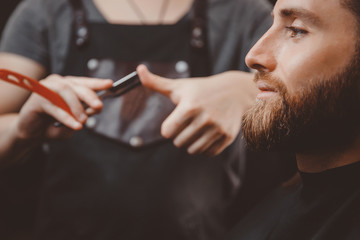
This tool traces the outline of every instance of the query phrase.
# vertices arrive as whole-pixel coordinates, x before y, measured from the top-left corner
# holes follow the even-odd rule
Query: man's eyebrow
[[[291,8],[289,9],[284,9],[280,10],[280,15],[283,17],[287,18],[291,18],[295,17],[300,18],[300,19],[311,23],[315,25],[319,25],[320,23],[320,19],[317,15],[310,11],[305,9],[299,8]]]

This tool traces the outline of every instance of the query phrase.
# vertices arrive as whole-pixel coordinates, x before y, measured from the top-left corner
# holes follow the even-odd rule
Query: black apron
[[[170,101],[164,97],[140,86],[117,98],[104,100],[104,112],[88,121],[85,128],[68,140],[51,143],[48,147],[48,161],[37,224],[37,239],[183,239],[218,239],[229,229],[226,220],[228,209],[239,186],[240,164],[238,141],[220,155],[214,158],[187,155],[186,150],[174,147],[171,141],[163,139],[160,135],[160,124],[174,107]],[[74,4],[75,14],[74,32],[63,75],[92,76],[117,79],[134,70],[137,63],[147,63],[154,72],[170,77],[182,77],[207,75],[209,63],[206,53],[206,44],[199,39],[199,26],[203,27],[204,22],[195,20],[191,22],[187,15],[174,25],[146,26],[137,26],[115,25],[104,23],[87,23],[85,14],[79,1]],[[106,128],[113,122],[118,123],[117,128]],[[119,108],[106,107],[116,101]],[[115,135],[110,129],[117,129]]]

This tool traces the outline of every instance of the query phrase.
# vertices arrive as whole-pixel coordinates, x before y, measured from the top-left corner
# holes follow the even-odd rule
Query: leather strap
[[[74,116],[66,102],[62,99],[60,95],[41,84],[37,81],[33,79],[12,71],[3,69],[0,69],[0,79],[20,87],[36,93],[48,100],[55,105],[59,107],[71,115]]]
[[[203,77],[205,72],[205,75],[211,75],[211,70],[212,63],[210,59],[207,35],[208,35],[207,31],[208,15],[207,17],[208,1],[206,0],[194,0],[194,12],[192,18],[192,25],[190,41],[191,50],[191,54],[190,61],[192,77]]]
[[[207,47],[207,38],[206,40],[207,32],[207,6],[208,8],[207,0],[195,0],[194,5],[194,14],[192,24],[192,31],[191,46],[198,49],[203,49]]]
[[[86,13],[85,11],[81,0],[69,0],[74,12],[74,19],[76,39],[76,46],[81,47],[85,46],[89,39],[89,30],[87,26],[87,22]]]

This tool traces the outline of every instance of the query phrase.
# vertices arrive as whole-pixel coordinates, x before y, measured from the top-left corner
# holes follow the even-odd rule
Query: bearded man
[[[263,201],[248,213],[229,236],[228,240],[297,240],[360,239],[360,69],[360,0],[278,0],[273,11],[274,22],[272,26],[251,50],[247,56],[247,65],[257,71],[255,81],[259,91],[256,104],[244,116],[242,124],[243,132],[249,148],[266,151],[281,150],[296,152],[296,160],[299,173],[292,179],[275,190]],[[176,98],[168,86],[170,81],[151,74],[141,65],[138,71],[143,84],[165,94]]]
[[[255,81],[260,91],[256,105],[245,114],[243,122],[244,135],[249,147],[261,150],[270,150],[279,149],[295,151],[299,175],[298,181],[294,181],[280,187],[246,216],[242,220],[228,239],[252,240],[269,239],[303,239],[360,239],[360,104],[360,50],[359,46],[360,26],[360,0],[278,0],[273,12],[274,23],[248,54],[246,61],[248,66],[257,70]]]

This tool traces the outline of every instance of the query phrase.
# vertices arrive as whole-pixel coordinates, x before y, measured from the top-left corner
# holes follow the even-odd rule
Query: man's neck
[[[328,153],[322,154],[296,154],[298,169],[303,172],[312,173],[322,172],[331,169],[351,164],[360,161],[360,135],[355,142],[350,146],[344,150],[340,152],[334,152],[329,149]]]

